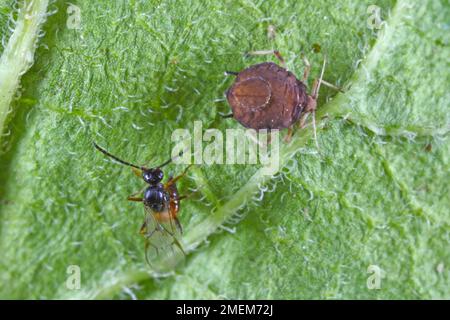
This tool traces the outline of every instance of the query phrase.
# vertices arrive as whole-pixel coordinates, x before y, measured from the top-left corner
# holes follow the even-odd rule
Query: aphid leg
[[[330,88],[343,93],[346,92],[343,89],[337,86],[330,83],[329,82],[322,79],[321,82],[324,85]]]
[[[320,87],[323,80],[323,77],[326,64],[326,58],[324,58],[324,60],[319,80],[315,80],[314,83],[312,93],[312,99],[316,102],[318,98],[319,94]],[[315,102],[312,106],[311,104],[309,111],[308,109],[305,111],[312,113],[313,118],[312,121],[313,129],[314,139],[317,149],[319,149],[318,141],[317,138],[317,134],[315,116],[316,103]]]
[[[185,168],[185,169],[181,174],[174,178],[170,178],[166,183],[164,186],[165,190],[166,189],[177,182],[180,179],[186,175],[190,167],[192,167],[192,164]]]
[[[312,98],[314,103],[306,108],[306,113],[304,117],[301,120],[300,126],[304,128],[307,117],[311,112],[312,115],[312,119],[313,135],[315,143],[317,149],[319,149],[319,147],[317,137],[316,122],[315,118],[316,102],[318,97],[318,93],[319,91],[325,65],[325,62],[324,64],[320,79],[318,80],[314,80],[312,92]]]
[[[312,121],[313,131],[314,139],[316,146],[317,150],[319,150],[319,146],[317,138],[316,122],[315,115],[315,111],[312,111]]]
[[[224,73],[226,76],[231,75],[236,76],[240,73],[238,72],[230,71],[226,71]]]
[[[233,118],[234,116],[234,114],[232,113],[227,115],[221,116],[221,117],[225,119],[226,118]]]
[[[280,62],[280,63],[285,69],[286,65],[285,62],[283,58],[279,52],[278,50],[274,50],[273,53]]]
[[[303,62],[305,66],[304,72],[302,80],[302,82],[306,82],[307,78],[308,79],[310,72],[311,66],[308,60],[304,54],[302,52],[301,57]]]
[[[299,128],[302,129],[305,127],[307,118],[308,118],[309,114],[310,113],[307,113],[303,114],[299,122]]]
[[[273,54],[280,62],[280,63],[284,69],[286,66],[285,61],[281,55],[278,50],[260,50],[258,51],[252,51],[245,53],[248,55],[269,55]]]
[[[288,128],[288,132],[284,139],[284,140],[286,143],[290,143],[291,139],[292,139],[293,131],[293,126],[291,126]]]
[[[323,81],[323,77],[326,64],[326,58],[324,58],[323,64],[319,80],[314,82],[312,93],[312,97],[317,100],[319,93],[320,87]]]
[[[320,86],[320,81],[316,79],[315,79],[313,83],[312,89],[311,92],[311,98],[313,99],[312,103],[308,103],[308,104],[304,110],[304,112],[310,113],[311,112],[316,109],[316,104],[318,96],[318,89]]]
[[[305,67],[304,73],[303,75],[302,82],[306,82],[309,77],[311,68],[311,66],[308,60],[304,54],[302,53],[301,55],[303,63],[304,63]],[[344,92],[345,91],[341,88],[329,82],[322,79],[321,82],[324,85],[335,90],[340,92]]]
[[[317,140],[316,124],[315,117],[315,112],[314,110],[309,112],[304,113],[299,122],[299,128],[301,129],[305,127],[307,118],[308,118],[309,114],[312,114],[313,117],[312,122],[314,139],[317,149],[319,149],[319,146]]]

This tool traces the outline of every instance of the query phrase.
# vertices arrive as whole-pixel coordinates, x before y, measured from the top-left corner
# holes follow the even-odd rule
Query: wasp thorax
[[[149,206],[151,209],[157,212],[161,212],[165,209],[166,205],[170,200],[169,194],[165,191],[163,185],[159,183],[158,184],[153,186],[149,186],[145,191],[144,196],[144,201],[145,205]]]

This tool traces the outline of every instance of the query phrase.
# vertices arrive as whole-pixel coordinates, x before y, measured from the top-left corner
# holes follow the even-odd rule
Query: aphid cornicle
[[[182,227],[178,219],[178,213],[180,209],[180,201],[187,197],[179,195],[176,184],[179,179],[186,175],[189,166],[177,177],[169,177],[166,183],[162,183],[164,174],[161,168],[170,163],[172,159],[168,160],[162,164],[154,168],[148,168],[143,166],[139,166],[125,161],[110,153],[94,143],[95,148],[107,156],[124,165],[131,167],[136,175],[144,180],[147,184],[143,190],[128,197],[129,201],[143,202],[146,214],[144,222],[140,229],[140,233],[145,237],[145,256],[147,261],[150,265],[148,250],[152,247],[158,255],[161,250],[166,250],[169,246],[172,250],[175,245],[184,255],[184,251],[177,237],[182,233]],[[140,192],[141,196],[137,196]]]
[[[225,117],[233,117],[245,127],[255,129],[280,129],[289,128],[288,139],[292,133],[292,127],[298,120],[303,127],[307,114],[315,112],[320,85],[325,84],[334,88],[339,89],[322,80],[325,64],[325,59],[319,80],[315,80],[310,94],[307,94],[305,83],[309,76],[310,66],[308,61],[304,57],[306,67],[302,80],[298,80],[295,75],[285,68],[283,59],[278,51],[257,51],[248,53],[253,55],[274,54],[278,59],[283,67],[271,62],[266,62],[248,67],[240,72],[225,72],[236,76],[235,82],[225,93],[233,113]]]

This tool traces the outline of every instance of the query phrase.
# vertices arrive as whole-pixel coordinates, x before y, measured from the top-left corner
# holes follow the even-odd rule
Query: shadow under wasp
[[[166,260],[175,258],[175,249],[179,250],[183,257],[185,253],[181,244],[178,238],[182,233],[182,227],[178,219],[178,213],[180,209],[180,202],[188,196],[180,196],[176,184],[179,179],[185,176],[191,164],[179,175],[175,177],[170,176],[166,182],[162,183],[164,176],[162,168],[172,162],[174,158],[171,158],[155,168],[150,168],[133,164],[123,160],[112,154],[99,146],[94,142],[94,146],[97,150],[121,164],[131,167],[136,176],[142,178],[147,185],[140,191],[129,196],[128,201],[141,202],[144,204],[145,218],[140,230],[140,234],[145,238],[145,259],[150,266],[155,266],[150,261],[151,252],[158,256],[162,253],[167,254]],[[169,247],[172,251],[170,255],[166,252]],[[165,263],[171,263],[169,260]],[[183,152],[178,155],[181,156]]]

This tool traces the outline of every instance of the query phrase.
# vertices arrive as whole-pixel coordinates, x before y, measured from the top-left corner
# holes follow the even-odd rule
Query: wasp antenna
[[[180,151],[177,156],[174,157],[169,159],[159,166],[157,167],[159,168],[163,167],[169,164],[170,163],[174,160],[180,157],[188,150],[190,149],[188,147],[187,149]]]
[[[107,156],[124,165],[130,166],[141,170],[146,170],[146,168],[141,166],[138,166],[136,165],[125,161],[110,153],[98,145],[94,142],[93,143],[94,147],[99,151],[106,155]]]
[[[169,159],[162,164],[157,167],[159,168],[164,167],[165,166],[172,162],[174,160],[171,158]]]

